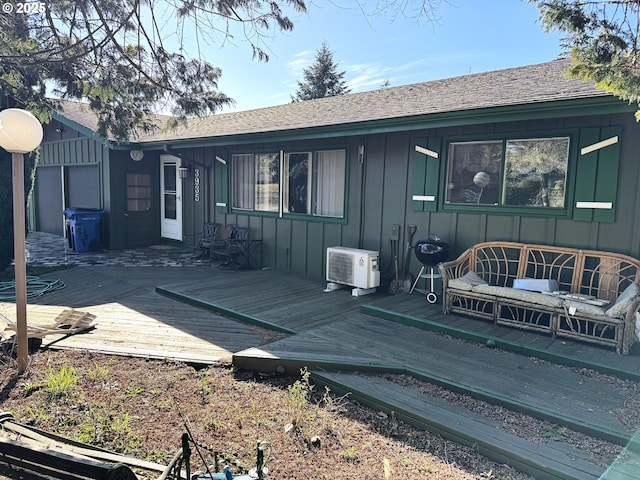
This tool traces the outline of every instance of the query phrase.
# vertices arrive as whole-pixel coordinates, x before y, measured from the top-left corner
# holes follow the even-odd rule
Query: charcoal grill
[[[434,279],[442,277],[439,273],[434,271],[438,264],[446,260],[449,254],[449,247],[447,243],[442,241],[435,235],[430,235],[428,239],[420,240],[415,244],[414,249],[415,256],[422,265],[419,273],[411,288],[410,293],[416,290],[425,294],[427,302],[434,305],[438,300],[438,295],[434,290]],[[429,282],[430,290],[420,290],[415,287],[421,278],[425,278],[431,281]],[[429,273],[425,273],[428,268]]]

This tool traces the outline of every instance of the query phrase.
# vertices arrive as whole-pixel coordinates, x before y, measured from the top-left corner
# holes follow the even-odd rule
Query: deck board
[[[339,316],[359,310],[361,305],[367,301],[367,297],[352,297],[350,287],[332,292],[324,292],[325,282],[293,274],[271,271],[241,271],[231,275],[221,275],[213,276],[207,280],[207,287],[190,283],[169,284],[161,286],[179,295],[184,295],[196,298],[204,305],[219,306],[251,316],[259,316],[263,320],[297,332],[308,330],[335,320]]]
[[[432,320],[446,327],[452,327],[463,330],[502,339],[515,338],[514,342],[524,346],[531,346],[542,351],[546,351],[585,365],[602,366],[605,370],[610,366],[614,370],[619,370],[621,374],[628,374],[629,378],[640,379],[640,344],[636,344],[632,347],[630,355],[621,355],[616,353],[614,349],[564,338],[554,338],[550,335],[513,328],[508,326],[498,325],[480,319],[458,315],[442,315],[442,304],[430,305],[422,299],[413,295],[379,296],[368,303],[376,308],[382,308],[393,312],[399,316],[406,315],[426,320]],[[417,303],[420,314],[414,312]]]
[[[541,479],[554,479],[558,478],[586,480],[599,478],[604,469],[588,461],[585,453],[565,444],[535,445],[519,437],[503,432],[498,422],[473,413],[468,410],[445,401],[420,392],[413,387],[403,386],[399,395],[398,385],[378,377],[363,377],[358,375],[345,373],[312,371],[312,378],[335,388],[355,393],[356,398],[374,407],[388,412],[393,411],[398,418],[411,420],[415,423],[422,422],[425,427],[459,443],[471,446],[480,453],[495,459],[503,458],[519,469]]]

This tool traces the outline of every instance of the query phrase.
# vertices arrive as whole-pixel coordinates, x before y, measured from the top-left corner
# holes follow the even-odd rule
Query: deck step
[[[475,343],[484,344],[488,341],[492,341],[495,346],[501,349],[522,355],[540,358],[561,365],[579,368],[588,368],[606,374],[629,380],[640,381],[640,372],[631,370],[608,362],[603,362],[599,359],[592,359],[580,354],[555,351],[544,346],[523,343],[522,337],[526,335],[544,343],[545,336],[537,332],[526,332],[516,329],[521,336],[519,341],[512,341],[507,338],[500,337],[488,332],[487,322],[472,319],[476,324],[470,323],[475,327],[485,325],[476,330],[468,328],[469,324],[465,324],[466,328],[447,324],[444,320],[451,316],[436,315],[437,320],[431,320],[427,318],[397,311],[374,304],[362,304],[361,312],[368,315],[424,330],[447,335]],[[576,347],[577,352],[582,352],[584,348]],[[501,329],[509,331],[509,326]],[[620,357],[620,362],[628,359]],[[604,355],[614,353],[605,351]]]
[[[624,446],[634,434],[633,430],[625,426],[615,414],[616,409],[624,407],[625,397],[618,389],[610,389],[607,384],[568,369],[498,349],[492,349],[384,320],[366,315],[350,313],[339,321],[271,343],[234,353],[233,362],[236,367],[266,371],[286,371],[294,375],[302,367],[316,370],[405,373],[423,381],[436,384],[453,391],[466,394],[483,401],[554,423]]]
[[[311,378],[316,383],[328,386],[334,392],[340,394],[351,393],[351,397],[371,407],[388,413],[393,411],[396,418],[461,444],[472,447],[480,453],[494,461],[507,464],[538,479],[574,479],[579,480],[598,479],[604,472],[603,468],[592,463],[587,459],[585,453],[576,449],[564,442],[554,441],[541,445],[502,431],[499,422],[482,416],[442,399],[425,394],[410,386],[403,385],[375,376],[365,376],[355,373],[340,373],[312,370]]]

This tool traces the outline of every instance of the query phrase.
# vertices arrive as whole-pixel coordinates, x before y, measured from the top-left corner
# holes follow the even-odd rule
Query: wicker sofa
[[[618,353],[628,354],[630,348],[637,339],[635,330],[636,314],[640,306],[640,261],[629,256],[608,252],[508,242],[488,242],[478,244],[462,253],[457,259],[439,265],[443,283],[443,313],[461,313],[492,321],[499,324],[517,327],[614,347]],[[514,288],[515,279],[549,280],[554,289],[546,292]]]

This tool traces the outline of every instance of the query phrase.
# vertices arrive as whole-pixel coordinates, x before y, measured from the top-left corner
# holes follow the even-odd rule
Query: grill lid
[[[449,245],[445,242],[441,241],[436,235],[430,235],[428,239],[418,241],[414,247],[414,251],[417,258],[423,265],[436,265],[444,261],[448,258],[449,250]]]

